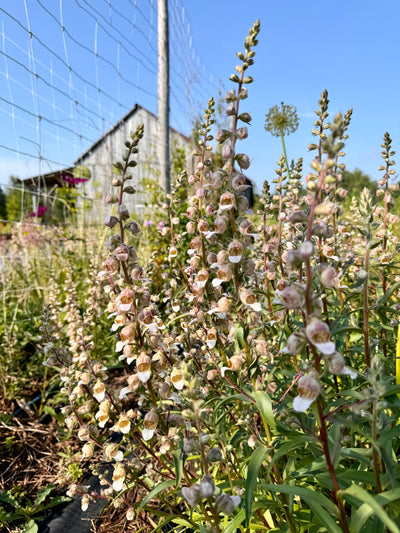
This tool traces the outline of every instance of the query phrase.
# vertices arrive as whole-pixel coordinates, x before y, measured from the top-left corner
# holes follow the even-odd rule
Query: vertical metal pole
[[[158,0],[158,117],[160,136],[159,154],[160,170],[160,180],[165,189],[166,193],[170,193],[171,188],[170,177],[169,138],[169,30],[168,7],[168,0]]]

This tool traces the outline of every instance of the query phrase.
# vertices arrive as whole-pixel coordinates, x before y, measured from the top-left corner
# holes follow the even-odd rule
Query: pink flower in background
[[[164,221],[160,221],[159,223],[158,221],[157,228],[160,232],[165,226],[165,222]]]
[[[61,176],[63,180],[64,181],[70,185],[75,185],[79,183],[87,182],[89,178],[76,178],[70,175],[66,174],[61,174]]]
[[[29,215],[31,217],[36,217],[40,218],[43,217],[47,210],[47,207],[45,206],[41,206],[39,205],[37,209],[37,212],[30,212]]]
[[[147,227],[151,226],[155,223],[151,220],[148,220],[144,222],[144,226]]]

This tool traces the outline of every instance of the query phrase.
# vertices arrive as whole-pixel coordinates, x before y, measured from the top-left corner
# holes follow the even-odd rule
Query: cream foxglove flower
[[[147,441],[151,439],[153,436],[157,427],[159,418],[155,411],[151,411],[151,412],[146,414],[144,418],[142,434],[143,440]]]
[[[123,489],[126,473],[124,468],[120,462],[118,462],[115,467],[114,470],[112,480],[113,480],[113,484],[112,484],[114,491],[119,492]]]
[[[319,351],[325,355],[331,355],[335,350],[335,345],[330,339],[330,333],[328,325],[324,323],[317,318],[312,316],[305,330],[307,338]]]
[[[293,409],[298,412],[302,412],[306,411],[309,407],[319,395],[321,389],[317,373],[313,371],[306,375],[301,377],[298,382],[298,396],[294,399],[293,404]]]

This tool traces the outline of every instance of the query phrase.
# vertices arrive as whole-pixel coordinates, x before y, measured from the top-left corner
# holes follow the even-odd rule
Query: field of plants
[[[283,141],[274,181],[266,183],[252,208],[247,197],[249,155],[240,152],[240,141],[251,135],[251,115],[246,105],[260,27],[258,20],[250,30],[224,100],[231,127],[215,131],[215,101],[210,98],[199,127],[193,174],[177,167],[171,194],[165,195],[155,181],[137,184],[134,175],[144,130],[140,125],[125,142],[126,155],[109,169],[114,193],[106,197],[110,213],[103,225],[82,227],[79,211],[69,225],[51,226],[34,219],[14,225],[11,238],[0,242],[1,307],[0,312],[0,529],[9,532],[157,532],[242,533],[259,532],[400,533],[400,328],[399,199],[392,141],[388,132],[383,135],[379,184],[358,190],[345,179],[345,153],[352,110],[343,115],[329,109],[328,92],[324,91],[316,105],[315,126],[304,146],[315,155],[311,168],[303,168],[303,159],[290,164],[284,139],[298,127],[296,108],[281,103],[266,114],[265,130]],[[127,210],[126,197],[143,187],[148,193],[148,206],[143,220]]]

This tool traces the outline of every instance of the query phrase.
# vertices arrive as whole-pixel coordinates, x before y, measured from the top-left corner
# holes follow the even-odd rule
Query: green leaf
[[[224,533],[236,533],[237,530],[245,518],[245,511],[243,508],[223,529]]]
[[[363,503],[359,508],[353,515],[351,520],[350,527],[353,533],[359,533],[362,527],[368,519],[374,512],[374,510],[367,503]],[[379,505],[384,505],[393,501],[400,499],[400,488],[396,488],[398,489],[391,490],[378,494],[374,498]]]
[[[289,495],[298,496],[308,503],[310,506],[310,503],[324,507],[331,515],[336,516],[338,515],[338,508],[333,502],[323,495],[310,489],[302,487],[288,485],[282,484],[274,484],[260,483],[260,487],[268,491],[276,493],[281,492]],[[340,532],[340,529],[337,530]]]
[[[267,452],[267,448],[260,447],[255,449],[250,460],[248,468],[245,489],[245,505],[246,523],[246,527],[248,527],[250,522],[252,511],[253,497],[259,471],[262,463]]]
[[[314,514],[318,517],[320,521],[327,529],[328,533],[338,533],[342,531],[331,517],[326,511],[326,510],[321,508],[321,507],[318,503],[314,503],[311,499],[306,502],[309,504],[310,508]]]
[[[242,350],[243,350],[245,345],[244,340],[244,330],[243,325],[239,324],[235,327],[235,339],[241,351]]]
[[[182,478],[183,466],[183,451],[181,448],[177,449],[171,454],[173,458],[175,467],[176,479],[175,483],[175,487],[179,487]]]
[[[379,298],[376,303],[370,308],[374,309],[380,307],[389,300],[393,293],[399,289],[400,287],[400,281],[395,283],[386,291],[384,295]]]
[[[366,507],[364,509],[370,508],[372,513],[393,533],[400,533],[400,529],[387,514],[385,510],[382,507],[379,499],[373,496],[366,491],[362,487],[355,485],[353,485],[344,491],[340,491],[339,495],[340,494],[345,497],[347,496],[352,496],[358,499],[363,502]],[[397,494],[400,494],[400,488],[393,491],[387,491],[390,493],[399,491]],[[362,505],[355,514],[364,506]],[[352,523],[354,519],[353,516]]]
[[[276,422],[273,413],[272,407],[272,403],[270,398],[266,392],[261,390],[255,392],[255,398],[261,415],[264,421],[271,427],[276,428]]]
[[[139,507],[138,510],[139,511],[153,498],[158,494],[164,490],[175,485],[175,480],[166,480],[158,485],[148,494],[146,496],[141,502]]]
[[[17,509],[21,507],[21,506],[17,499],[8,491],[4,490],[0,490],[0,501],[1,501],[8,504],[14,508],[15,509]]]
[[[35,522],[34,520],[30,520],[25,526],[23,533],[37,533],[38,531],[38,526]]]
[[[43,503],[45,499],[49,496],[54,489],[56,487],[52,484],[50,484],[39,490],[33,504],[34,507],[36,507]]]

